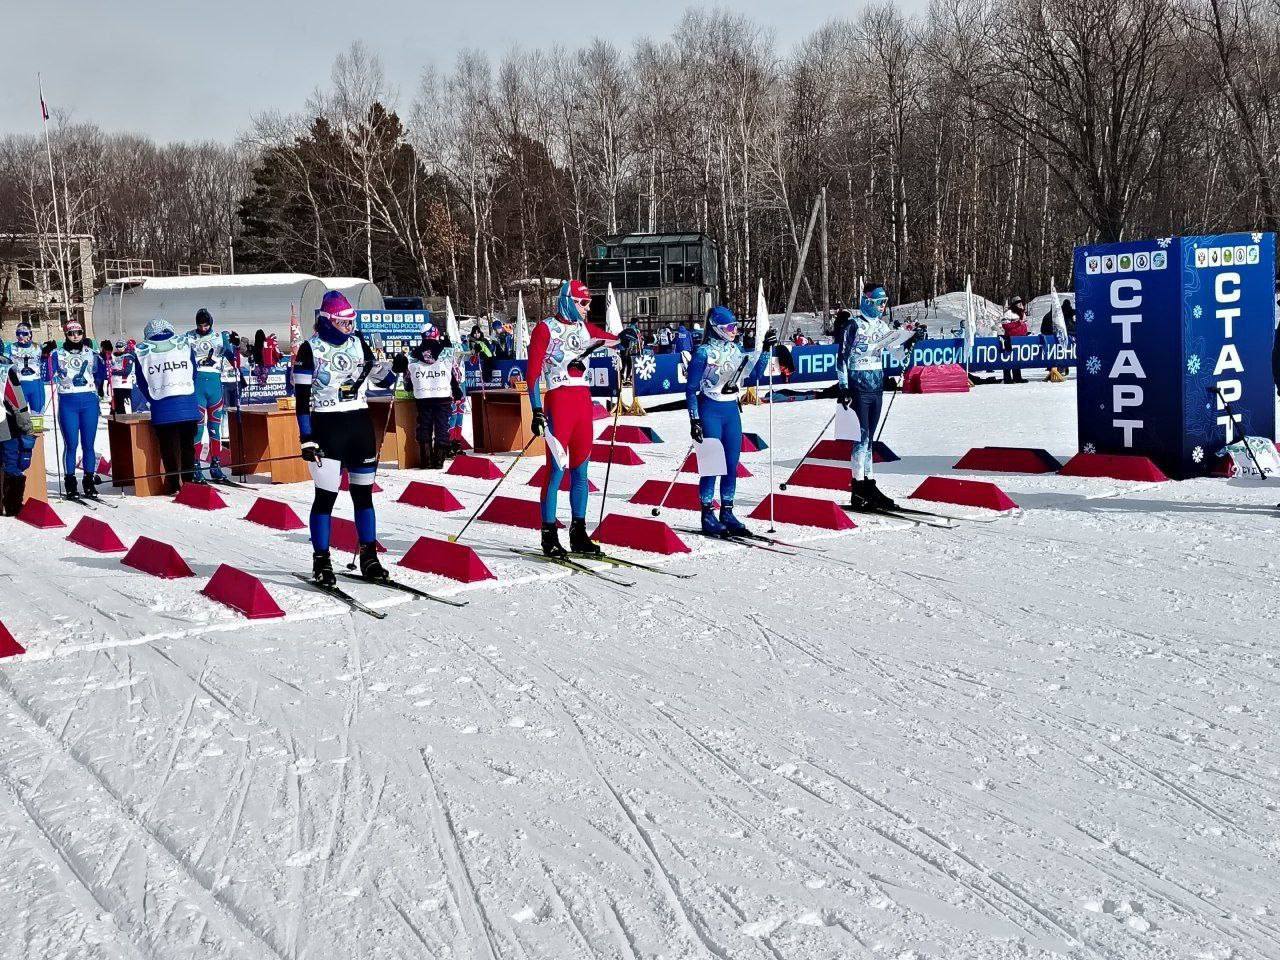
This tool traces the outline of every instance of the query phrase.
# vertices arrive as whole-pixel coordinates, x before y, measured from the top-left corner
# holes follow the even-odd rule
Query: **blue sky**
[[[50,107],[71,108],[75,119],[95,121],[108,130],[144,132],[158,139],[233,139],[252,114],[268,109],[298,111],[315,85],[326,83],[332,58],[358,38],[382,58],[389,76],[407,99],[426,64],[448,69],[461,49],[478,47],[496,58],[512,47],[574,46],[598,35],[625,49],[639,36],[666,37],[690,3],[686,0],[608,0],[584,3],[561,0],[478,0],[444,3],[433,0],[202,0],[12,0],[2,19],[6,36],[38,38],[38,43],[8,43],[0,64],[0,134],[40,129],[34,77],[41,70]],[[736,0],[732,8],[773,29],[784,49],[832,17],[854,15],[857,5],[828,0]],[[922,8],[925,0],[904,0],[905,9]]]

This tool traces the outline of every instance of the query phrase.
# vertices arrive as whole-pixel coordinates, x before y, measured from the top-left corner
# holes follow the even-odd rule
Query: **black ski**
[[[601,553],[588,555],[572,553],[572,558],[593,559],[624,568],[630,568],[673,577],[680,579],[690,579],[697,575],[692,573],[685,573],[669,570],[652,565],[624,559],[608,554]]]
[[[785,541],[748,530],[744,532],[730,533],[729,538],[743,538],[765,543],[775,547],[779,547],[791,550],[811,551],[817,553],[827,553],[825,549],[819,547]]]
[[[212,484],[246,490],[252,490],[251,486],[246,484],[231,480],[227,478],[219,479],[210,478],[209,482]]]
[[[427,599],[454,607],[464,607],[468,605],[468,601],[460,601],[434,594],[393,579],[370,580],[356,574],[339,571],[338,576],[352,581],[391,588],[423,599]]]
[[[896,506],[892,509],[898,513],[905,514],[910,516],[933,517],[947,520],[980,523],[993,523],[1003,518],[999,516],[987,517],[977,517],[948,514]]]
[[[682,532],[700,536],[720,542],[729,542],[787,556],[797,556],[796,552],[748,537],[737,537],[726,535],[709,534],[697,528],[680,528]]]
[[[388,614],[368,606],[337,587],[330,587],[316,582],[312,577],[305,574],[295,572],[291,574],[314,589],[334,599],[344,603],[354,610],[368,615],[377,619],[385,619]]]
[[[515,548],[510,548],[512,552],[530,559],[540,560],[576,572],[586,574],[619,586],[630,587],[635,586],[635,582],[613,576],[587,566],[580,562],[569,557],[561,557],[547,556],[540,552]]]
[[[119,505],[114,503],[109,502],[102,498],[98,494],[92,495],[82,495],[81,499],[84,501],[88,501],[94,504],[99,504],[114,509],[118,509]]]
[[[96,510],[95,505],[82,496],[77,495],[73,496],[64,494],[58,496],[59,500],[86,508],[90,510]]]
[[[848,504],[842,504],[842,509],[849,513],[872,516],[879,516],[897,519],[914,524],[943,529],[953,529],[956,525],[951,518],[919,511],[912,511],[899,508],[855,507]]]

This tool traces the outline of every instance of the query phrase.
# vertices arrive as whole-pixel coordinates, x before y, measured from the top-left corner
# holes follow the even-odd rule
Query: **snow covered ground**
[[[693,581],[639,573],[631,590],[511,555],[537,534],[478,522],[472,541],[501,579],[469,588],[401,570],[402,579],[471,600],[461,611],[356,585],[352,590],[390,613],[381,623],[337,607],[287,575],[309,564],[306,540],[241,521],[253,494],[227,490],[232,509],[206,515],[154,498],[96,511],[128,542],[141,533],[173,542],[198,574],[193,580],[161,582],[65,542],[66,532],[0,526],[0,618],[31,651],[0,666],[0,958],[840,958],[1280,958],[1280,746],[1274,706],[1278,688],[1275,491],[1221,479],[1149,485],[1048,476],[994,476],[1025,513],[949,531],[871,519],[838,536],[782,526],[779,535],[825,549],[793,556],[694,542],[695,556],[671,561]],[[884,438],[903,458],[880,469],[882,487],[902,496],[975,444],[1035,444],[1064,458],[1074,450],[1074,385],[1036,384],[896,399]],[[220,561],[254,571],[291,615],[250,624],[197,592]],[[646,477],[667,477],[689,445],[682,415],[646,418],[668,442],[642,451],[646,467],[614,467],[609,508],[647,515],[624,500]],[[392,502],[411,475],[383,472],[381,535],[394,560],[421,533],[454,533],[461,520]],[[798,461],[831,405],[781,404],[773,411],[779,479]],[[739,501],[752,505],[767,489],[767,454],[749,454]],[[488,483],[448,478],[468,508],[478,503]],[[533,499],[531,462],[518,468],[506,492]],[[264,490],[306,512],[308,486]],[[748,429],[765,430],[766,408],[749,408]],[[694,514],[666,511],[675,526],[691,526]],[[73,523],[81,508],[57,505]]]

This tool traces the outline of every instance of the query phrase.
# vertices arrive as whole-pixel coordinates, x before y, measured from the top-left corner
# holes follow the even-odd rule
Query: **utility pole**
[[[787,302],[783,320],[778,332],[779,341],[785,339],[785,332],[789,326],[799,288],[804,275],[804,269],[815,227],[820,211],[822,196],[817,196],[814,200],[803,241],[799,252],[797,265]]]
[[[55,222],[56,240],[56,264],[61,282],[68,319],[70,319],[70,292],[68,288],[67,266],[64,260],[61,221],[58,204],[58,192],[52,157],[50,136],[48,126],[48,112],[43,96],[41,75],[37,74],[38,90],[42,116],[43,130],[46,143],[46,152],[50,179],[51,197]]]
[[[821,189],[821,247],[822,269],[821,283],[822,303],[822,325],[824,330],[829,313],[829,265],[828,232],[827,189],[825,185]]]

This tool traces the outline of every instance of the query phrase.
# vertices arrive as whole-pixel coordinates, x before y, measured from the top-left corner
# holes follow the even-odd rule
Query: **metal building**
[[[709,303],[718,300],[718,248],[714,240],[703,233],[677,233],[647,234],[635,233],[606,238],[596,249],[596,256],[583,261],[583,277],[600,303],[593,303],[593,312],[603,316],[603,299],[607,286],[611,282],[624,321],[639,317],[641,329],[649,333],[664,324],[701,322]]]

